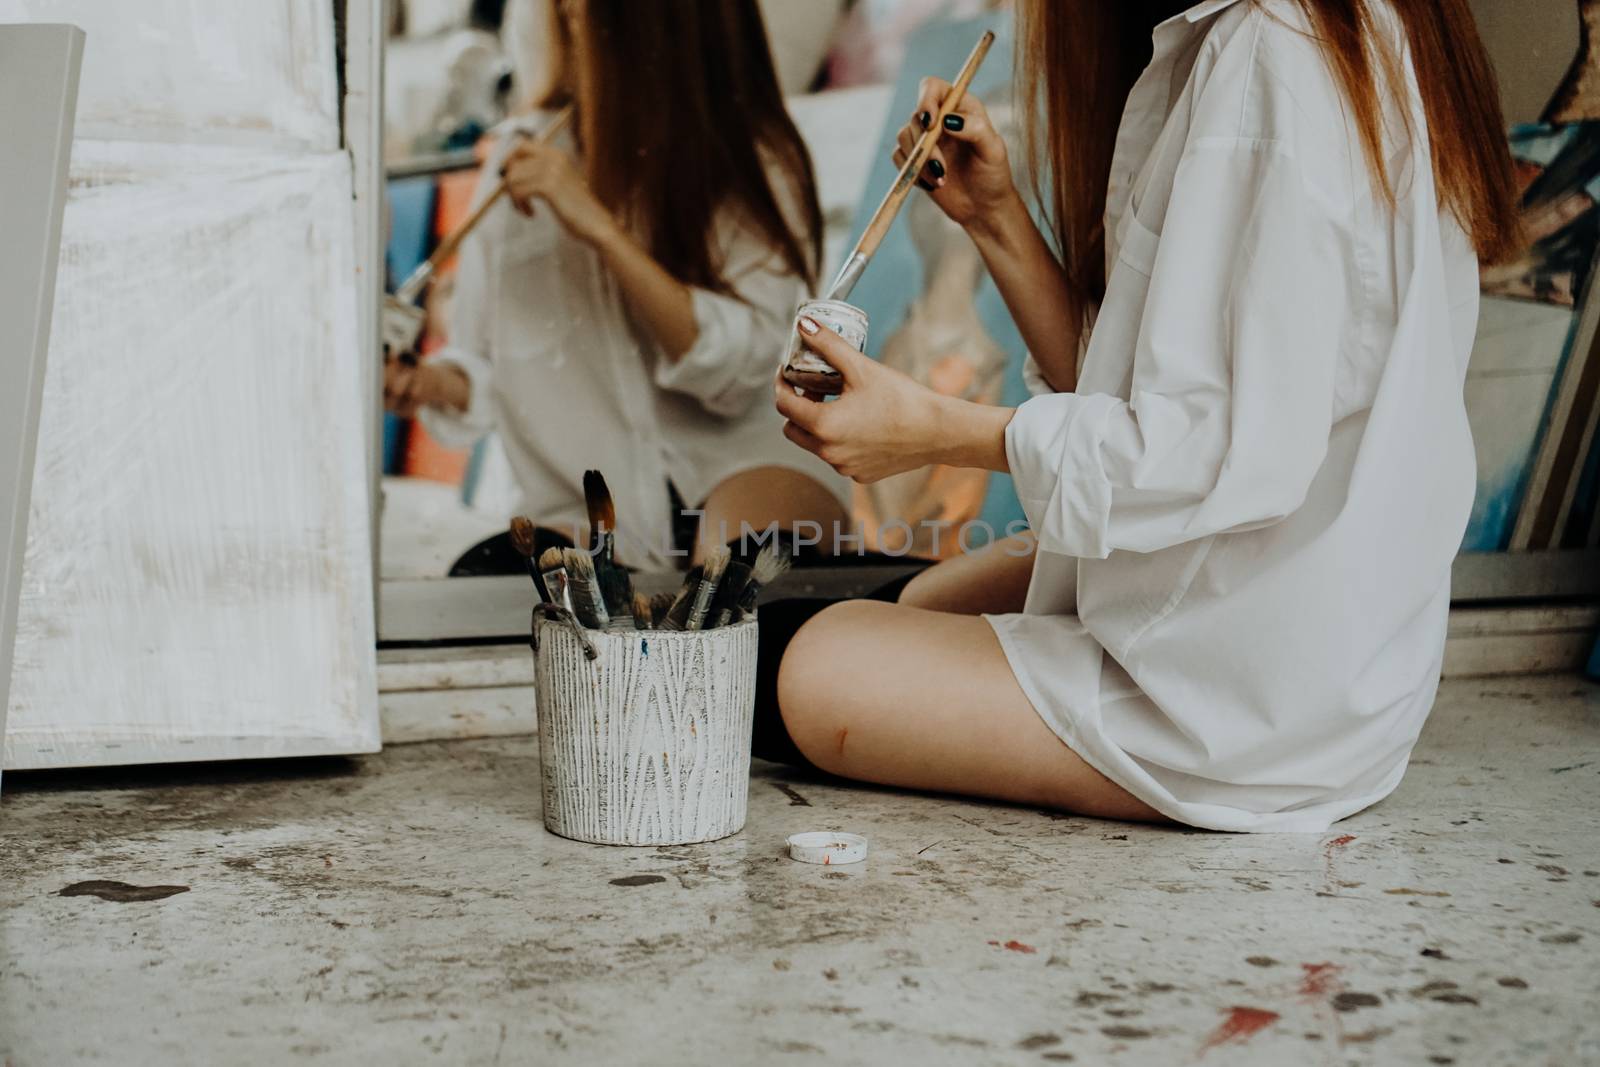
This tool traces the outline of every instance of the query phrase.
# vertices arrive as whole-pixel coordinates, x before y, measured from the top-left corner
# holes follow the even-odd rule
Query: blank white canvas
[[[3,765],[12,768],[371,751],[378,747],[370,540],[350,162],[336,141],[331,8],[324,0],[201,3],[0,0],[0,13],[59,18],[80,12],[89,26],[81,116],[97,119],[74,147],[35,473]],[[92,83],[86,74],[95,56],[116,58]]]
[[[340,147],[331,0],[0,0],[0,22],[67,22],[83,28],[87,35],[77,120],[79,138],[202,142],[332,151]]]

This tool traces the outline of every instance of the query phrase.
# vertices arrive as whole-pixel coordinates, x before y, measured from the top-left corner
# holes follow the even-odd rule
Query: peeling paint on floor
[[[1600,1060],[1600,689],[1571,677],[1449,683],[1398,794],[1324,835],[1235,836],[1137,826],[853,786],[759,764],[745,833],[710,845],[635,849],[583,845],[546,834],[541,825],[537,740],[530,738],[400,746],[366,759],[8,776],[0,807],[0,1063],[79,1064],[396,1062],[974,1064],[1578,1064]],[[833,869],[787,861],[784,838],[826,824],[857,828],[874,842],[867,862]]]

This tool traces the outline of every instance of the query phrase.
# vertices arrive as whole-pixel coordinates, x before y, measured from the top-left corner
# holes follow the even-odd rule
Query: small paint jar
[[[799,333],[799,318],[808,317],[831,329],[853,347],[864,353],[868,332],[868,317],[864,311],[845,302],[832,300],[817,300],[803,303],[798,310],[783,370],[783,378],[789,384],[811,393],[827,396],[838,395],[843,391],[842,376],[818,356],[805,347]]]
[[[570,625],[539,615],[533,621],[538,738],[545,826],[559,836],[599,844],[652,846],[712,841],[741,831],[747,815],[757,651],[757,620],[753,617],[729,626],[699,631],[583,630],[581,640]]]

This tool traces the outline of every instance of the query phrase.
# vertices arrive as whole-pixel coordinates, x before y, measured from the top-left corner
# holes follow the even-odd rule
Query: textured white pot
[[[537,708],[545,825],[560,836],[596,843],[635,845],[681,844],[719,839],[743,829],[747,807],[757,647],[756,620],[703,632],[634,631],[584,632],[599,654],[591,661],[570,627],[539,616],[535,622]]]

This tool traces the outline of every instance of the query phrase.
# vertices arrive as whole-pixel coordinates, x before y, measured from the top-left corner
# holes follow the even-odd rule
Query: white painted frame
[[[55,283],[85,33],[72,25],[0,26],[0,139],[8,148],[0,160],[0,233],[5,251],[0,257],[0,500],[8,509],[0,555],[0,736],[4,736],[42,394],[54,300]]]

